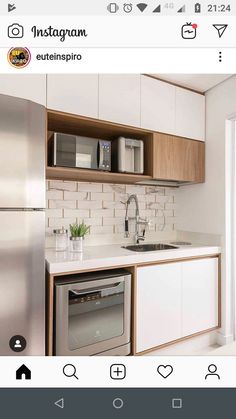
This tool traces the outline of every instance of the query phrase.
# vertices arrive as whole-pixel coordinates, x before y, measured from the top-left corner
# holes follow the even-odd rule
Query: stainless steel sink
[[[144,244],[138,245],[140,244],[134,245],[122,246],[122,248],[132,251],[139,252],[143,252],[156,251],[172,249],[176,249],[179,247],[170,245],[159,243],[157,244]]]

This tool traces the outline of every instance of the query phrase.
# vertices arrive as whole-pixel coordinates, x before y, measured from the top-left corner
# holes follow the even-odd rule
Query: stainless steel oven
[[[123,269],[119,270],[89,273],[60,277],[55,284],[55,312],[54,355],[69,356],[80,355],[128,355],[130,351],[131,305],[131,274],[127,271]]]

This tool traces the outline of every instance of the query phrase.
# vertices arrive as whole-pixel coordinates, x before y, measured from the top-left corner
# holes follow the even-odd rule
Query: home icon
[[[23,378],[27,380],[31,380],[31,372],[29,368],[28,368],[23,364],[16,372],[16,379],[18,380],[22,380]]]

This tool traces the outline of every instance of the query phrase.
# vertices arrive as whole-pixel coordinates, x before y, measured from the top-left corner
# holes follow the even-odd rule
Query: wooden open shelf
[[[48,119],[48,132],[59,132],[68,134],[79,135],[96,138],[100,138],[113,141],[112,140],[120,136],[124,136],[133,138],[142,139],[144,142],[145,163],[150,156],[150,162],[152,161],[151,157],[152,151],[150,147],[152,143],[153,133],[149,131],[138,128],[122,125],[81,116],[74,115],[56,111],[49,110],[47,111]],[[134,184],[140,182],[145,182],[152,179],[151,173],[152,167],[146,164],[145,165],[145,173],[140,175],[136,174],[109,172],[94,170],[76,168],[56,167],[52,167],[47,165],[46,174],[47,179],[70,180],[76,181],[93,182],[113,183],[122,184]],[[47,142],[50,141],[50,135],[48,135]]]
[[[94,170],[80,169],[76,168],[54,167],[47,167],[46,171],[46,175],[47,179],[67,180],[79,181],[90,182],[115,183],[120,184],[135,184],[135,183],[148,181],[152,179],[152,177],[147,175],[139,175],[124,173],[118,173],[106,172]]]
[[[47,110],[48,120],[48,131],[60,132],[63,133],[76,135],[80,135],[89,137],[100,138],[107,140],[111,140],[120,136],[130,136],[135,138],[144,140],[148,138],[153,135],[153,132],[139,128],[124,125],[105,121],[82,116],[70,114],[51,110]]]
[[[169,186],[175,186],[180,184],[197,183],[205,182],[205,143],[187,138],[181,138],[174,136],[142,129],[86,117],[50,110],[47,111],[48,118],[47,123],[47,145],[49,145],[51,133],[56,132],[103,139],[112,141],[120,136],[124,136],[128,138],[134,138],[143,140],[144,144],[144,175],[124,173],[108,172],[78,168],[54,167],[48,166],[48,159],[46,156],[46,175],[47,179],[69,180],[87,182],[96,182],[126,184],[138,184],[136,183],[150,184],[150,181],[169,182]]]

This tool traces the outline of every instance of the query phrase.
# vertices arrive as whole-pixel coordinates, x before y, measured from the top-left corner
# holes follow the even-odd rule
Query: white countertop
[[[180,246],[176,249],[158,251],[148,252],[135,252],[124,249],[121,244],[116,245],[89,246],[84,248],[83,253],[73,253],[68,251],[64,252],[58,252],[50,249],[46,250],[46,265],[48,272],[54,274],[78,271],[90,269],[105,268],[115,266],[120,266],[140,264],[150,262],[156,262],[165,260],[169,260],[185,258],[189,258],[197,256],[211,255],[221,253],[221,248],[217,246],[194,245]]]

